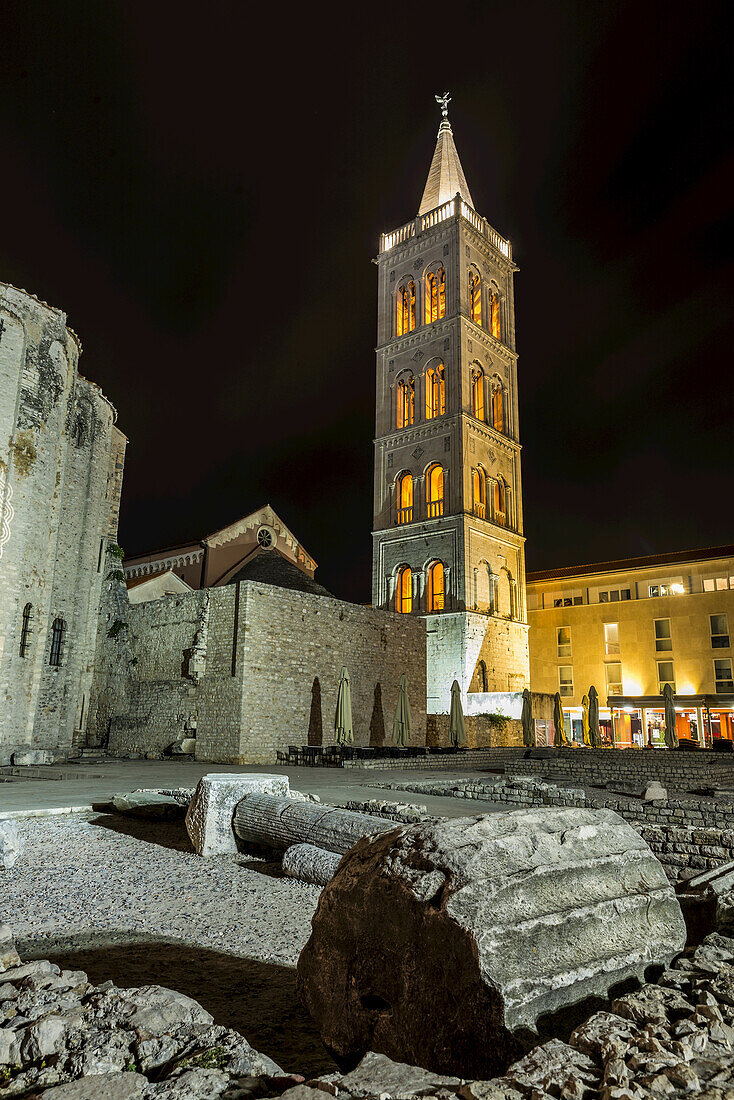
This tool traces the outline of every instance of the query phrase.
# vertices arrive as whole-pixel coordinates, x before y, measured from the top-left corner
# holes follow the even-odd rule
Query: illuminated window
[[[415,383],[412,375],[399,381],[397,389],[397,428],[400,429],[408,426],[414,424],[415,408]]]
[[[655,647],[656,652],[664,652],[673,650],[672,643],[670,619],[654,619]]]
[[[598,596],[600,603],[605,602],[618,602],[621,600],[631,600],[631,589],[624,589],[620,590],[599,591]]]
[[[396,611],[399,613],[410,613],[412,610],[412,571],[408,566],[404,566],[399,571],[397,580],[396,597]]]
[[[445,317],[445,269],[441,266],[436,271],[427,273],[425,280],[425,323],[428,324]]]
[[[661,695],[666,684],[670,684],[674,693],[675,691],[675,686],[674,661],[659,661],[657,664],[659,687],[659,692]]]
[[[413,330],[416,324],[416,289],[414,279],[409,279],[399,286],[397,294],[397,335],[400,336]]]
[[[429,367],[426,373],[426,419],[431,419],[443,415],[445,411],[445,372],[443,363],[439,363],[434,367]]]
[[[506,522],[506,516],[505,509],[506,499],[505,486],[501,481],[497,480],[494,485],[494,502],[495,522],[500,525],[504,526]]]
[[[472,412],[475,417],[480,420],[484,420],[484,372],[479,368],[472,372]]]
[[[732,672],[732,660],[729,658],[714,660],[714,667],[715,689],[716,693],[730,693],[734,692],[734,680]]]
[[[19,651],[20,658],[26,658],[30,641],[32,614],[32,605],[28,602],[24,608],[22,616],[22,624]]]
[[[479,274],[470,270],[469,279],[470,305],[470,314],[471,318],[477,325],[481,326],[482,322],[481,303],[481,280]]]
[[[502,387],[498,385],[494,390],[492,397],[492,421],[494,429],[499,432],[504,432],[504,426],[503,393]]]
[[[441,465],[437,464],[429,468],[426,476],[427,490],[427,501],[428,517],[431,518],[442,516],[444,511],[444,473]]]
[[[727,590],[729,586],[727,576],[721,577],[707,577],[703,579],[703,591],[716,591]]]
[[[566,658],[571,657],[571,632],[570,627],[557,627],[557,656],[560,658]]]
[[[409,473],[404,473],[400,479],[398,487],[398,523],[401,524],[412,522],[413,516],[413,476]]]
[[[726,614],[714,614],[709,616],[710,620],[711,642],[712,648],[728,648],[730,645],[730,638],[728,628],[728,622]]]
[[[622,676],[622,666],[620,662],[610,662],[605,664],[605,672],[607,695],[623,695]]]
[[[66,625],[63,619],[60,617],[54,620],[52,628],[52,636],[49,662],[51,666],[58,666],[62,665],[63,648]]]
[[[490,326],[491,334],[498,339],[501,338],[500,315],[500,301],[498,293],[491,293],[489,300]]]
[[[559,673],[559,694],[563,697],[568,697],[573,696],[573,673],[572,666],[560,666],[558,671]]]
[[[473,490],[473,512],[482,519],[486,519],[486,489],[484,472],[479,468],[474,468],[472,472]]]
[[[435,562],[429,567],[428,576],[428,611],[440,611],[444,609],[444,565],[440,562]]]
[[[619,639],[619,625],[615,622],[604,623],[605,656],[614,655],[619,654],[620,650]]]

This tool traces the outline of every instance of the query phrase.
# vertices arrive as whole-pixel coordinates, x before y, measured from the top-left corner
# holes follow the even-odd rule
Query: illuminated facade
[[[732,637],[734,629],[734,546],[635,559],[529,574],[527,585],[532,690],[562,694],[568,735],[581,736],[582,699],[593,683],[601,701],[602,734],[620,745],[663,745],[664,711],[661,691],[670,682],[675,694],[678,736],[707,744],[718,738],[734,739],[734,683]]]
[[[444,100],[436,147],[417,217],[394,232],[382,235],[377,263],[379,274],[373,548],[373,605],[387,610],[429,616],[429,710],[446,710],[451,682],[455,677],[465,691],[521,691],[528,679],[524,554],[513,293],[514,266],[510,245],[475,210],[457,152]],[[479,669],[487,667],[486,679],[478,686]]]

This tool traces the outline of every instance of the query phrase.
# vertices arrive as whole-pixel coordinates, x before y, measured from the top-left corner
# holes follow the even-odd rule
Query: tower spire
[[[454,141],[452,129],[448,119],[448,105],[451,100],[450,94],[446,93],[434,97],[441,108],[442,118],[439,128],[433,157],[418,213],[422,215],[448,201],[458,192],[467,203],[473,207],[473,202]]]

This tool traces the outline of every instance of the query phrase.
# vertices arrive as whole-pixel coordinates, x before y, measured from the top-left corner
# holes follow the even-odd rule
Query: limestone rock
[[[357,1098],[361,1097],[380,1096],[386,1094],[394,1100],[410,1100],[414,1097],[429,1095],[441,1089],[448,1089],[455,1091],[461,1083],[459,1078],[439,1075],[416,1066],[395,1062],[384,1055],[369,1051],[357,1067],[339,1081],[339,1092],[345,1091]]]
[[[212,773],[201,778],[197,786],[186,815],[186,827],[194,848],[199,855],[206,857],[224,854],[235,854],[238,850],[232,826],[233,813],[237,804],[248,795],[257,792],[265,792],[275,795],[288,797],[289,783],[287,776],[268,774]]]
[[[180,743],[182,753],[186,755],[191,755],[195,753],[196,747],[196,737],[189,737],[183,739]]]
[[[115,810],[120,814],[149,819],[164,819],[179,818],[184,816],[186,808],[179,803],[174,797],[151,791],[140,790],[127,793],[115,794],[111,800]]]
[[[8,925],[0,924],[0,974],[9,969],[20,965],[21,961],[15,946],[15,943],[11,928]]]
[[[40,1100],[133,1100],[142,1096],[148,1085],[147,1077],[134,1072],[121,1072],[123,1073],[91,1076],[47,1089],[40,1094]]]
[[[657,781],[653,781],[647,785],[644,794],[644,800],[648,801],[659,800],[667,800],[667,790]]]
[[[12,819],[0,819],[0,868],[9,869],[14,866],[23,849],[17,825]]]
[[[593,1088],[598,1084],[599,1074],[591,1058],[558,1039],[553,1039],[535,1048],[523,1058],[516,1062],[507,1070],[505,1077],[508,1082],[524,1091],[538,1090],[554,1095],[567,1094],[573,1082],[579,1082],[588,1088]]]
[[[282,865],[284,873],[288,876],[313,884],[323,886],[331,880],[342,858],[340,854],[334,853],[310,844],[303,843],[294,845],[287,849],[283,856]]]
[[[344,857],[336,874],[324,890],[312,922],[312,934],[298,962],[299,990],[327,1045],[342,1065],[352,1065],[370,1049],[437,1072],[485,1079],[505,1070],[537,1031],[537,1019],[600,996],[626,978],[642,978],[646,966],[668,963],[686,942],[683,917],[663,869],[637,832],[610,810],[537,808],[403,827],[381,836],[364,838]]]
[[[48,750],[20,750],[13,753],[12,758],[12,764],[15,766],[27,766],[52,764],[54,761],[54,753]]]

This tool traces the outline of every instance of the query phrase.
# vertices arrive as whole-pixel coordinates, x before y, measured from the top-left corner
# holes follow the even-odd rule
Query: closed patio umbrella
[[[553,743],[554,747],[561,747],[566,743],[563,713],[560,693],[556,692],[554,696],[554,705],[553,718],[555,730]]]
[[[406,674],[402,674],[400,680],[397,705],[393,725],[393,743],[400,747],[405,747],[410,743],[411,727],[411,715],[408,695]]]
[[[523,744],[528,747],[533,746],[534,742],[531,695],[529,689],[526,687],[523,691],[523,700],[521,720],[522,726]]]
[[[336,744],[341,745],[353,744],[354,740],[352,712],[350,676],[346,667],[343,665],[338,690],[335,718],[335,736]]]
[[[667,747],[673,749],[678,747],[678,738],[676,732],[676,715],[674,703],[673,689],[669,683],[666,683],[663,689],[663,696],[665,708],[665,725],[664,738]]]
[[[599,725],[599,707],[598,694],[596,688],[592,685],[589,689],[589,738],[591,746],[597,748],[601,747],[601,735]]]
[[[449,733],[451,744],[455,747],[461,747],[466,746],[467,742],[465,723],[461,700],[461,693],[458,681],[454,679],[451,689],[450,722]]]
[[[588,746],[591,745],[589,729],[589,707],[590,705],[589,696],[585,694],[582,699],[582,727],[583,743]]]

